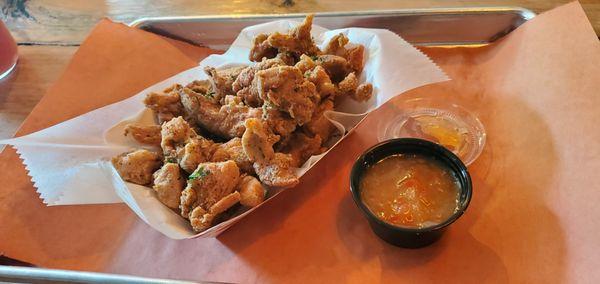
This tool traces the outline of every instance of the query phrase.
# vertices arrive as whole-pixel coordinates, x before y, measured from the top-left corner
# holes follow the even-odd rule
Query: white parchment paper
[[[300,23],[294,21],[282,20],[249,27],[243,30],[228,50],[223,55],[212,55],[201,61],[199,65],[154,85],[127,99],[93,111],[54,126],[26,136],[0,141],[0,144],[9,144],[16,148],[43,202],[50,205],[87,204],[124,202],[144,221],[157,230],[174,239],[217,235],[252,211],[251,209],[200,234],[194,234],[186,220],[160,203],[152,190],[146,187],[124,182],[109,162],[111,157],[141,146],[123,135],[123,127],[130,122],[153,124],[152,113],[144,108],[143,99],[148,92],[159,92],[175,83],[186,84],[194,80],[206,79],[203,69],[206,65],[221,68],[237,65],[250,65],[248,58],[253,38],[259,33],[285,32]],[[397,35],[387,30],[378,29],[351,28],[335,30],[328,30],[315,25],[312,34],[317,44],[322,48],[335,34],[344,33],[352,43],[365,45],[365,67],[358,81],[373,83],[374,94],[370,101],[359,103],[348,98],[336,105],[336,110],[325,114],[338,127],[339,135],[329,143],[334,146],[369,112],[375,109],[393,97],[414,88],[428,84],[448,80],[447,76],[427,57]],[[310,158],[297,172],[301,176],[306,172],[327,153]],[[284,189],[270,189],[269,200]]]

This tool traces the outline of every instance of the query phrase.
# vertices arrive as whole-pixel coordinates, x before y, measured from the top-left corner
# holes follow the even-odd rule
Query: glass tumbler
[[[2,79],[8,75],[13,70],[16,65],[18,57],[17,45],[6,26],[2,20],[0,20],[0,79]]]

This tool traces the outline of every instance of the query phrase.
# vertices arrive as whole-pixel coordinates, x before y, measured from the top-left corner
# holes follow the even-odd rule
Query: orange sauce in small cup
[[[412,228],[422,228],[432,226],[443,222],[456,212],[459,194],[459,180],[451,170],[437,161],[421,155],[411,154],[400,154],[385,158],[367,169],[360,182],[360,194],[363,202],[375,216],[388,223],[398,226]]]

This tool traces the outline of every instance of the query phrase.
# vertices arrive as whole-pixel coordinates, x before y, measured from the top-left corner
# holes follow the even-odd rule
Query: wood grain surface
[[[503,1],[407,0],[403,1],[387,0],[374,1],[354,0],[332,0],[328,1],[308,0],[238,0],[234,1],[212,0],[197,1],[193,0],[166,1],[152,0],[92,0],[80,1],[58,0],[1,0],[0,5],[0,19],[4,21],[19,44],[20,59],[17,70],[10,77],[0,81],[0,139],[11,137],[15,131],[52,82],[58,77],[79,45],[96,23],[104,17],[126,23],[142,17],[203,15],[214,14],[245,14],[318,12],[448,7],[481,6],[517,6],[526,8],[538,13],[571,1],[569,0],[515,0]],[[600,34],[600,0],[582,0],[581,3],[596,32]]]

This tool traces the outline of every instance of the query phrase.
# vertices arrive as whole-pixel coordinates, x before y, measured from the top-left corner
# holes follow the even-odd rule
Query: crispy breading
[[[254,107],[258,107],[262,105],[263,101],[260,97],[256,88],[253,88],[252,85],[256,72],[262,70],[268,69],[272,67],[279,66],[284,66],[287,64],[279,58],[267,59],[265,58],[260,62],[252,66],[247,67],[241,71],[232,85],[232,90],[237,93],[235,94],[239,97],[249,106]]]
[[[304,54],[300,56],[300,60],[293,66],[297,68],[302,72],[303,73],[304,73],[310,70],[311,70],[317,66],[316,62],[310,57]]]
[[[157,115],[159,123],[170,120],[174,117],[181,115],[183,110],[180,100],[179,90],[184,87],[178,84],[176,84],[166,89],[161,93],[149,93],[144,100],[144,104],[149,108],[153,110]]]
[[[373,88],[372,84],[368,83],[363,83],[357,87],[356,91],[354,94],[353,98],[358,101],[366,101],[370,99],[372,95],[373,89]]]
[[[160,146],[161,140],[161,125],[145,125],[127,124],[124,130],[124,136],[131,136],[133,139],[142,144]]]
[[[195,231],[201,231],[211,226],[215,217],[237,203],[240,199],[239,193],[234,191],[240,179],[239,169],[233,161],[201,163],[194,173],[188,178],[187,187],[183,190],[180,201],[180,207],[182,216],[189,218],[192,226]]]
[[[279,186],[284,187],[296,185],[298,183],[298,179],[293,170],[291,165],[293,162],[291,155],[287,155],[282,153],[275,153],[273,150],[273,144],[280,138],[268,132],[268,128],[263,125],[263,122],[257,119],[250,119],[246,121],[246,130],[242,138],[242,142],[243,148],[250,160],[254,162],[253,167],[260,180],[264,183],[270,186]]]
[[[160,145],[166,158],[173,158],[178,156],[178,147],[183,147],[191,138],[196,136],[195,132],[183,118],[179,116],[168,121],[162,124],[161,129],[161,141]]]
[[[260,181],[269,186],[284,187],[292,187],[298,184],[299,180],[294,171],[291,165],[293,162],[291,155],[282,153],[275,153],[274,157],[267,161],[258,161],[253,164],[256,173],[260,179]]]
[[[204,209],[201,207],[195,207],[191,213],[189,214],[190,224],[191,224],[194,231],[199,232],[203,231],[211,227],[213,221],[215,217],[213,214],[209,213]]]
[[[222,213],[236,204],[240,201],[240,196],[239,192],[235,191],[223,197],[209,208],[209,212],[215,215]]]
[[[188,173],[192,173],[197,167],[201,163],[210,161],[213,154],[217,149],[219,145],[201,136],[197,136],[188,140],[188,141],[183,148],[183,151],[178,151],[179,156],[181,156],[179,159],[179,164],[183,170]]]
[[[252,163],[244,150],[242,145],[241,138],[236,137],[223,144],[219,144],[216,148],[215,152],[212,154],[211,161],[214,162],[220,162],[230,160],[234,161],[241,170],[246,173],[250,174],[254,174]]]
[[[294,132],[282,145],[281,152],[291,155],[292,161],[290,165],[293,167],[299,167],[305,163],[312,155],[321,154],[321,149],[322,139],[318,135],[311,137],[301,132]]]
[[[325,70],[322,66],[316,66],[311,70],[306,71],[304,75],[308,81],[312,82],[316,87],[317,91],[321,98],[325,98],[329,96],[332,96],[336,94],[336,86],[332,82],[329,76]]]
[[[346,56],[347,50],[344,48],[347,43],[348,45],[349,39],[342,33],[340,33],[331,38],[323,52],[323,53],[333,55],[344,57]]]
[[[289,52],[299,55],[303,54],[312,55],[316,55],[320,53],[320,51],[314,42],[311,35],[312,23],[314,15],[310,14],[304,19],[302,24],[293,28],[288,34],[284,34],[276,32],[267,37],[267,41],[269,45],[275,48],[280,52]]]
[[[263,106],[263,114],[262,119],[267,125],[273,133],[282,137],[287,137],[295,130],[297,126],[296,121],[292,118],[288,114],[274,108],[266,106]]]
[[[241,178],[236,190],[240,193],[240,203],[245,206],[252,207],[256,206],[263,202],[266,194],[266,190],[259,180],[252,176],[246,175]]]
[[[348,62],[350,66],[354,71],[355,73],[360,75],[363,69],[364,65],[364,54],[365,50],[364,46],[360,45],[358,45],[347,50],[346,56],[345,57]]]
[[[307,122],[311,119],[316,104],[320,99],[319,95],[314,84],[305,79],[299,69],[291,66],[280,66],[258,71],[256,75],[258,93],[263,100],[271,106],[288,113],[295,120],[297,124],[301,125]]]
[[[278,52],[278,50],[270,45],[268,41],[268,34],[259,34],[254,38],[253,42],[253,46],[250,51],[249,55],[249,59],[252,61],[258,62],[266,58],[272,58],[276,56]]]
[[[353,96],[354,92],[355,93],[358,86],[358,80],[356,77],[354,72],[352,72],[347,75],[338,85],[338,94],[341,95],[348,95]]]
[[[344,79],[349,73],[354,72],[351,66],[345,58],[338,56],[325,54],[327,55],[321,55],[316,58],[315,62],[326,70],[332,82],[337,83]]]
[[[274,155],[273,144],[278,140],[270,137],[273,135],[268,131],[260,120],[256,119],[249,119],[245,121],[246,130],[242,138],[242,144],[244,150],[251,161],[260,161],[272,159]]]
[[[235,162],[231,161],[227,161],[223,162],[215,162],[201,163],[193,174],[188,179],[188,183],[186,188],[191,188],[195,190],[197,195],[196,206],[200,206],[205,209],[209,208],[225,196],[233,192],[240,178],[240,172]]]
[[[157,194],[158,199],[164,204],[170,208],[175,209],[179,207],[181,197],[181,193],[184,188],[186,182],[181,173],[179,166],[175,163],[166,163],[157,171],[153,174],[154,180],[153,188]]]
[[[208,93],[212,90],[212,86],[210,81],[208,80],[195,80],[185,86],[187,88],[188,88],[197,93],[204,94]]]
[[[212,93],[209,93],[213,96],[207,96],[215,102],[220,102],[222,98],[228,95],[236,95],[232,88],[232,84],[240,73],[245,67],[234,67],[226,69],[221,70],[217,70],[216,68],[208,66],[204,68],[205,73],[209,76],[209,80],[211,84],[212,88]]]
[[[330,111],[334,109],[334,103],[332,99],[327,99],[322,101],[314,115],[312,120],[308,123],[303,126],[302,128],[304,131],[312,136],[319,136],[322,140],[322,144],[329,140],[331,133],[335,130],[335,126],[326,118],[324,114],[326,111]]]
[[[243,105],[233,103],[222,106],[213,102],[204,96],[191,92],[187,92],[182,95],[182,102],[186,115],[192,119],[195,123],[214,134],[226,138],[241,137],[245,129],[244,125],[244,121],[249,118],[259,118],[263,115],[261,109],[253,108]]]
[[[139,149],[131,152],[127,152],[112,158],[112,163],[119,174],[123,179],[123,180],[141,185],[148,185],[152,182],[153,178],[152,176],[154,172],[161,167],[161,159],[160,155],[154,152],[143,149]]]
[[[344,34],[340,33],[332,38],[327,45],[324,51],[325,54],[334,55],[341,57],[347,60],[350,67],[356,74],[360,74],[363,68],[364,52],[365,50],[363,45],[358,45],[348,48],[344,47],[348,44],[349,40]]]

